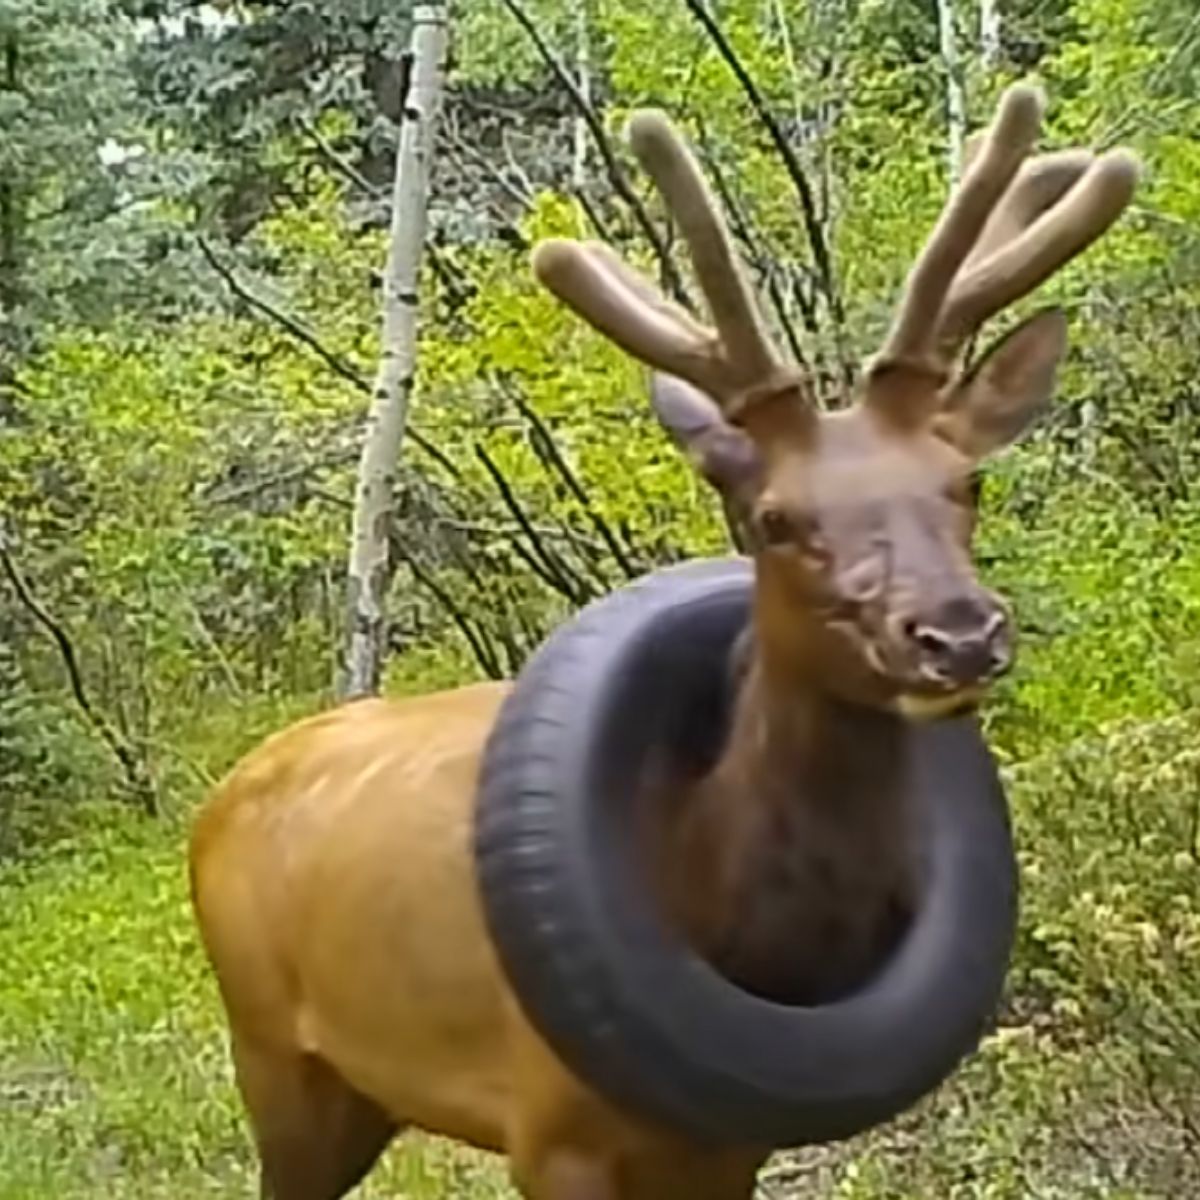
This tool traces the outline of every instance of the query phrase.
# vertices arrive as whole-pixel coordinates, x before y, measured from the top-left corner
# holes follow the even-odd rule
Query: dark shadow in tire
[[[592,605],[551,637],[529,663],[505,704],[486,749],[479,791],[476,831],[477,872],[489,928],[508,978],[531,1021],[575,1074],[618,1105],[702,1141],[782,1147],[848,1137],[896,1115],[939,1084],[976,1045],[998,1003],[1014,936],[1017,905],[1016,869],[1007,810],[995,767],[973,718],[912,727],[911,793],[922,818],[923,904],[897,951],[865,988],[838,1002],[806,1008],[775,1004],[734,987],[691,950],[662,917],[636,867],[634,786],[650,757],[664,749],[697,766],[719,748],[727,712],[730,646],[747,621],[753,570],[746,559],[696,562],[658,572]]]

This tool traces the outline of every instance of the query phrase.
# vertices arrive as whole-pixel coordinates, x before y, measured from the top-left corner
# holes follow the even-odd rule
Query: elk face
[[[1028,292],[1103,234],[1131,199],[1140,170],[1128,152],[1066,151],[1027,159],[1041,123],[1042,94],[1019,85],[1006,92],[991,128],[970,146],[965,174],[913,267],[884,345],[865,369],[853,406],[835,414],[819,412],[803,372],[783,362],[766,335],[722,219],[692,154],[660,113],[638,113],[629,125],[632,146],[678,223],[715,322],[709,329],[663,297],[604,246],[551,240],[536,248],[533,268],[543,283],[612,340],[656,370],[652,402],[663,426],[725,499],[757,561],[755,631],[763,670],[790,673],[849,700],[897,709],[912,717],[935,716],[971,704],[1012,662],[1012,620],[1003,602],[978,582],[970,555],[975,507],[971,477],[983,458],[1016,439],[1049,398],[1066,341],[1065,320],[1055,311],[1028,319],[971,367],[964,364],[963,349],[987,319]]]
[[[757,633],[769,661],[782,664],[846,700],[897,709],[912,717],[936,716],[972,705],[1012,664],[1015,636],[1011,612],[1002,599],[979,583],[971,555],[977,503],[976,472],[985,455],[1014,441],[1048,399],[1065,342],[1065,324],[1058,313],[1044,313],[1028,322],[997,347],[968,378],[947,389],[940,379],[909,375],[904,381],[906,407],[933,415],[911,428],[886,417],[890,395],[867,399],[872,388],[893,392],[901,382],[892,371],[867,378],[858,405],[841,412],[811,416],[785,392],[745,421],[760,438],[726,420],[711,398],[678,378],[657,374],[652,386],[652,406],[669,435],[723,497],[757,563]]]

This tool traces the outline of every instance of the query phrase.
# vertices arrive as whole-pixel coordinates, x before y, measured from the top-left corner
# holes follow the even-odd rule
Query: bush
[[[80,803],[105,791],[108,784],[108,763],[69,714],[34,692],[28,685],[12,647],[0,640],[0,860],[62,834],[70,827],[72,815]]]

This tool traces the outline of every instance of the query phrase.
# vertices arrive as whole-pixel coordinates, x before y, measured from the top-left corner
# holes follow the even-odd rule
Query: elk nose
[[[951,601],[936,614],[924,619],[914,619],[905,624],[905,634],[915,652],[920,674],[932,682],[964,685],[991,680],[1005,672],[1011,664],[1012,656],[1010,629],[1007,615],[1000,609],[968,601]]]

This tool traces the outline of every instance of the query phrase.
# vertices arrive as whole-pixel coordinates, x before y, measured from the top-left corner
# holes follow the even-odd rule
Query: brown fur
[[[757,670],[741,694],[727,751],[710,777],[679,802],[669,841],[671,861],[661,867],[658,877],[667,880],[666,902],[693,944],[721,971],[745,989],[780,1002],[814,1004],[845,994],[876,969],[901,932],[915,896],[908,843],[909,813],[894,783],[900,776],[905,745],[902,724],[895,718],[818,696],[771,706]]]
[[[410,1124],[508,1155],[519,1186],[538,1200],[643,1200],[674,1196],[718,1200],[751,1195],[753,1176],[766,1151],[757,1148],[701,1149],[620,1114],[567,1071],[524,1019],[497,966],[474,888],[470,842],[473,791],[481,749],[508,685],[484,684],[415,699],[359,701],[298,723],[252,751],[217,789],[195,824],[190,859],[193,901],[228,1013],[240,1086],[263,1162],[265,1195],[277,1200],[336,1200],[368,1168],[394,1132]]]

